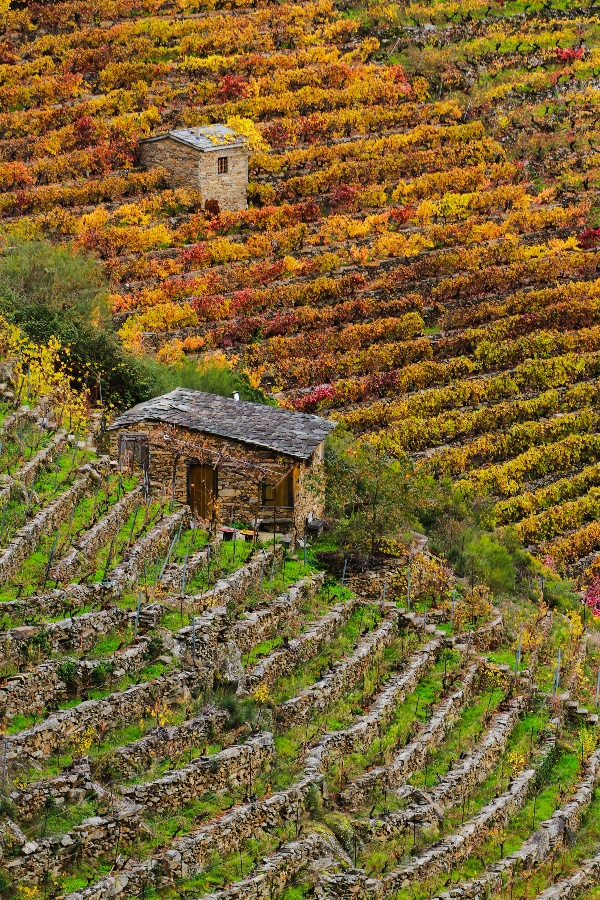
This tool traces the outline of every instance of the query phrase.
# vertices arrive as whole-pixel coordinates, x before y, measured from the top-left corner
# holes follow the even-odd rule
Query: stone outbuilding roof
[[[171,392],[139,404],[120,416],[109,426],[110,430],[135,426],[142,422],[154,422],[168,424],[195,431],[218,436],[269,449],[302,460],[308,459],[317,447],[336,426],[335,422],[318,416],[246,401],[238,401],[212,394],[183,388],[177,388]]]
[[[177,129],[161,134],[142,139],[139,143],[155,142],[170,138],[202,152],[227,149],[242,148],[246,146],[246,139],[227,126],[220,124],[207,125],[184,129]]]

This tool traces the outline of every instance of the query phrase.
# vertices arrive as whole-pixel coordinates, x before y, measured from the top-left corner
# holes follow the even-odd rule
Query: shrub
[[[57,668],[58,677],[71,689],[77,682],[78,668],[77,664],[73,659],[68,659],[60,663],[60,664]]]
[[[144,654],[147,659],[154,659],[162,653],[164,646],[163,639],[158,635],[152,635],[149,640]]]
[[[15,891],[12,880],[5,870],[0,869],[0,897],[3,900],[11,900],[15,895]]]
[[[102,686],[114,671],[115,665],[113,661],[106,661],[98,664],[91,672],[91,679],[94,684]]]

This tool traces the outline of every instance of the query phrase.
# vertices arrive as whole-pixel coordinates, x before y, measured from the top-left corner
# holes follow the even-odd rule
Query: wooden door
[[[217,472],[213,467],[207,464],[194,464],[189,466],[188,481],[188,501],[193,513],[201,519],[208,520],[212,518],[217,489]]]

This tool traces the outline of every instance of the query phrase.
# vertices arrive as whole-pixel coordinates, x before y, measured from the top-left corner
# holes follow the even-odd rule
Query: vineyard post
[[[519,632],[518,643],[516,651],[515,664],[515,673],[518,674],[521,660],[522,638],[522,621],[520,624]]]
[[[409,564],[407,571],[407,610],[410,610],[411,594],[411,568]]]
[[[0,797],[4,797],[5,793],[6,780],[7,762],[8,739],[5,736],[3,746],[3,754],[2,775]]]
[[[45,570],[42,591],[45,589],[53,559],[59,537],[59,533],[57,532],[49,557],[47,565]]]
[[[192,615],[192,642],[193,656],[194,662],[196,659],[196,634],[195,619],[195,615]]]
[[[137,519],[138,512],[141,504],[141,500],[139,500],[136,506],[133,518],[130,532],[127,544],[128,548],[129,547],[133,538],[134,531]]]
[[[140,589],[138,595],[134,627],[134,640],[137,638],[139,621],[139,617],[141,605],[142,595],[142,589]]]
[[[344,587],[345,580],[347,568],[347,558],[345,558],[344,561],[342,576],[341,582],[341,586]]]
[[[554,693],[556,693],[558,689],[560,680],[561,655],[561,648],[558,648],[557,661],[557,667],[555,671],[554,678]]]
[[[183,598],[185,592],[186,580],[186,576],[188,560],[188,553],[186,552],[183,565],[182,577],[181,588],[181,594]]]

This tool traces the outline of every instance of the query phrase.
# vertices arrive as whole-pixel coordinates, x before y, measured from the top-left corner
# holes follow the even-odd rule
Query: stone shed
[[[173,187],[187,187],[200,190],[204,203],[216,200],[221,209],[238,210],[247,208],[248,165],[248,151],[246,139],[227,126],[216,124],[172,131],[140,140],[140,164],[147,169],[163,166],[170,174]]]
[[[275,526],[280,531],[294,530],[301,536],[309,520],[322,517],[324,510],[324,491],[322,473],[324,440],[337,423],[317,416],[178,387],[172,392],[137,405],[117,418],[109,427],[111,438],[111,455],[127,466],[138,466],[147,471],[149,480],[163,484],[169,496],[190,506],[197,518],[214,523],[235,521],[249,524],[258,518],[269,528]]]

